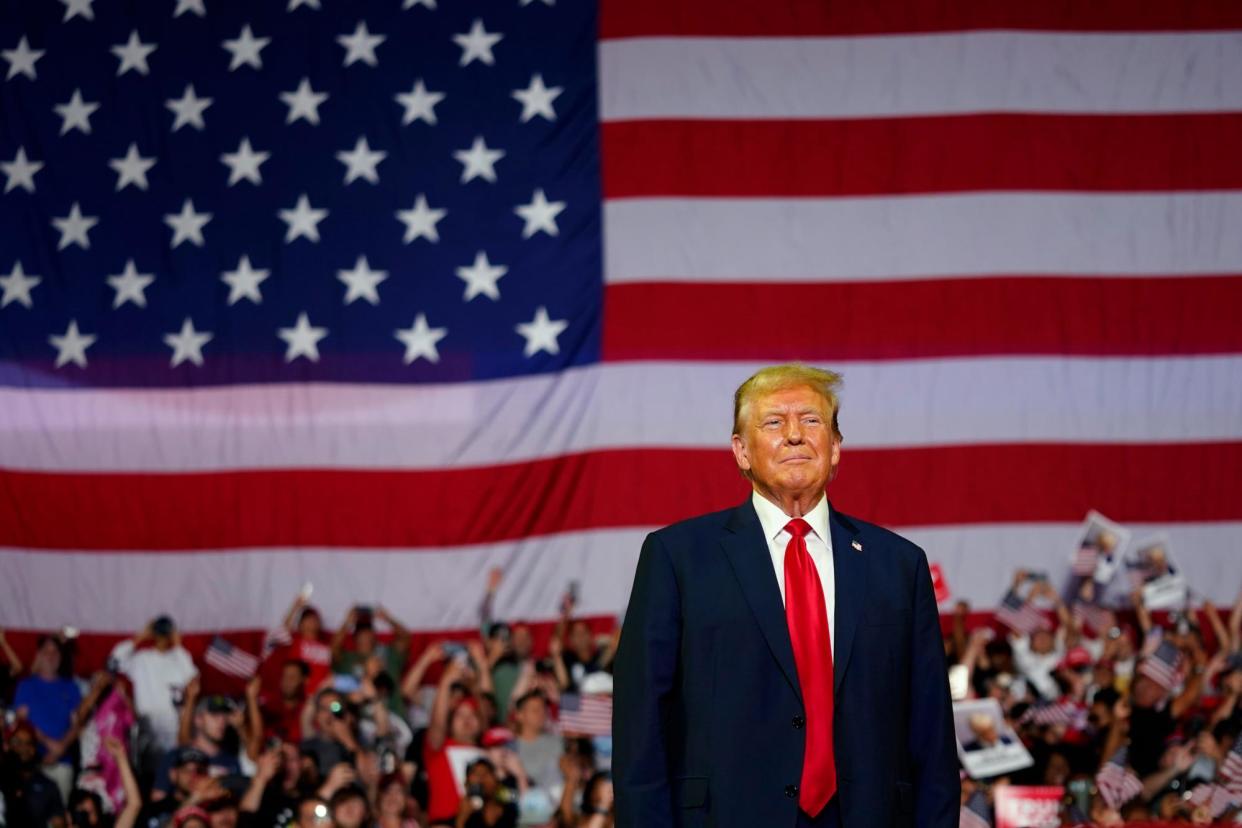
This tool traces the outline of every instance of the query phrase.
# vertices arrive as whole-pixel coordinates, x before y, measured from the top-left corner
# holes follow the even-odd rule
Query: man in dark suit
[[[957,826],[960,792],[951,706],[938,614],[925,553],[898,535],[831,509],[824,491],[841,458],[836,374],[795,364],[764,369],[745,382],[735,394],[733,450],[739,469],[753,484],[753,495],[736,508],[683,521],[648,535],[641,553],[615,663],[613,770],[618,828],[795,828],[799,826]]]

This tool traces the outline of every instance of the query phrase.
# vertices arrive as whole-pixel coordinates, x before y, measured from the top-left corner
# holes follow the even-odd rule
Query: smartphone
[[[299,597],[304,601],[309,601],[313,593],[314,589],[313,584],[309,581],[303,582],[303,584],[299,592]]]
[[[570,581],[567,592],[568,598],[572,605],[577,605],[579,597],[580,587],[580,583],[577,579]]]
[[[467,648],[461,642],[453,641],[447,641],[442,646],[442,651],[446,657],[451,659],[463,656],[468,656]]]

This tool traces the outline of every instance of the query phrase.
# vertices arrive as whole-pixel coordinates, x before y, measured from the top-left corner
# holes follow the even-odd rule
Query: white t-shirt
[[[119,670],[129,677],[134,687],[134,702],[136,713],[147,718],[160,749],[168,750],[176,745],[179,723],[179,708],[185,687],[199,673],[185,648],[175,646],[162,652],[153,648],[137,650],[132,639],[117,644],[110,655]]]

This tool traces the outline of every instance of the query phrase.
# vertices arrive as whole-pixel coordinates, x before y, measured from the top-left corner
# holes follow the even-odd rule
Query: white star
[[[376,166],[387,157],[387,153],[382,151],[372,151],[364,135],[358,139],[353,150],[337,152],[335,158],[348,167],[343,184],[347,185],[361,177],[372,184],[380,183]]]
[[[129,300],[139,307],[145,308],[147,304],[145,296],[145,290],[154,280],[154,276],[150,274],[142,274],[138,272],[133,259],[129,259],[122,274],[108,276],[106,281],[116,292],[112,307],[117,310]]]
[[[380,300],[377,289],[378,284],[387,279],[389,274],[385,271],[376,271],[371,269],[365,256],[359,256],[353,270],[338,270],[338,279],[346,285],[347,289],[344,298],[344,304],[348,305],[361,297],[373,305],[378,305]]]
[[[227,304],[231,306],[242,299],[248,299],[256,304],[261,304],[262,298],[259,285],[270,276],[270,271],[266,269],[257,270],[253,268],[247,255],[240,258],[237,270],[224,272],[221,277],[224,282],[229,285],[230,291]]]
[[[320,327],[311,327],[307,313],[303,312],[298,315],[294,328],[278,328],[278,336],[287,343],[285,361],[290,362],[302,355],[314,363],[319,360],[318,341],[328,335],[328,329]]]
[[[522,235],[524,239],[530,238],[538,232],[542,231],[551,236],[557,236],[559,231],[555,218],[566,208],[566,201],[548,202],[542,189],[536,189],[529,204],[516,206],[515,211],[525,222]]]
[[[155,43],[145,44],[141,42],[137,31],[133,30],[126,44],[111,46],[111,52],[120,59],[120,63],[117,74],[119,76],[132,69],[143,75],[149,75],[147,57],[158,48]]]
[[[407,10],[417,5],[422,5],[429,9],[434,10],[436,9],[436,0],[404,0],[403,9]]]
[[[291,12],[297,8],[304,5],[312,9],[319,10],[321,7],[320,0],[289,0],[287,7],[287,12]]]
[[[63,119],[60,134],[65,135],[72,129],[76,128],[87,134],[91,133],[91,128],[89,120],[92,114],[99,109],[99,104],[85,102],[81,95],[80,89],[75,89],[71,98],[67,103],[55,105],[54,109]]]
[[[474,262],[470,267],[456,267],[456,275],[467,283],[463,297],[463,301],[469,301],[481,294],[493,300],[500,300],[500,293],[497,285],[497,281],[507,273],[507,267],[502,265],[492,266],[489,261],[485,252],[479,251],[476,255]]]
[[[503,150],[490,150],[484,140],[481,136],[475,138],[470,149],[454,151],[452,156],[464,165],[461,180],[463,184],[477,177],[481,177],[488,182],[496,182],[497,176],[493,165],[506,155]]]
[[[304,237],[316,243],[320,240],[318,229],[318,223],[328,216],[329,210],[312,208],[306,195],[302,193],[293,209],[283,209],[278,211],[280,218],[288,224],[285,242],[290,243],[300,237]]]
[[[29,47],[27,38],[24,34],[19,40],[15,49],[0,50],[0,54],[9,62],[9,66],[6,81],[21,73],[32,80],[38,79],[35,64],[44,55],[46,50],[34,50]]]
[[[88,233],[98,222],[98,217],[82,215],[77,201],[72,204],[69,215],[63,218],[52,218],[52,224],[62,234],[57,249],[62,250],[72,244],[77,244],[84,249],[90,249]]]
[[[396,216],[406,227],[403,243],[408,244],[419,238],[425,238],[434,243],[440,241],[436,224],[446,216],[447,210],[430,208],[423,194],[419,194],[412,209],[397,211]]]
[[[558,337],[568,326],[568,322],[564,320],[550,320],[545,306],[539,306],[536,311],[534,319],[528,323],[519,323],[514,329],[526,339],[524,351],[524,356],[530,357],[542,350],[554,355],[559,353]]]
[[[48,338],[49,343],[58,350],[58,354],[55,363],[55,368],[59,368],[70,362],[82,368],[87,368],[86,349],[93,345],[97,340],[97,336],[92,334],[83,334],[79,331],[76,320],[71,320],[64,335],[53,335]]]
[[[202,347],[213,338],[213,333],[196,331],[191,318],[186,317],[179,332],[166,334],[163,338],[164,343],[174,350],[170,363],[170,367],[174,367],[187,360],[200,367],[203,363]]]
[[[303,118],[312,124],[316,125],[320,122],[318,107],[329,97],[327,93],[315,93],[309,83],[309,79],[304,77],[295,92],[283,92],[278,96],[289,108],[286,123],[291,124],[299,118]]]
[[[222,42],[222,47],[232,53],[229,68],[230,73],[244,65],[250,66],[256,69],[262,69],[261,50],[271,42],[271,38],[254,38],[250,25],[245,24],[237,39],[227,39]]]
[[[177,0],[177,4],[173,14],[174,18],[178,17],[187,12],[192,12],[198,16],[202,17],[206,17],[206,9],[204,4],[204,0]]]
[[[213,103],[213,98],[201,98],[197,97],[192,84],[188,83],[181,99],[170,99],[166,101],[166,107],[176,115],[172,128],[173,133],[183,126],[188,124],[199,130],[206,128],[202,113]]]
[[[411,327],[407,329],[398,329],[394,331],[395,337],[405,345],[404,363],[408,365],[420,358],[424,358],[433,363],[438,363],[439,357],[437,342],[447,335],[447,328],[430,328],[424,314],[419,313]]]
[[[426,88],[423,79],[417,79],[411,92],[398,94],[394,97],[405,109],[402,123],[407,126],[415,120],[423,120],[427,123],[433,125],[437,123],[434,106],[445,98],[445,94],[438,92],[429,92]]]
[[[221,154],[220,160],[230,168],[228,183],[230,187],[244,179],[256,185],[263,183],[259,167],[270,157],[270,152],[258,152],[253,150],[249,141],[248,137],[242,137],[237,152]]]
[[[29,160],[23,147],[19,147],[12,162],[0,162],[0,167],[7,177],[7,181],[4,192],[7,193],[19,186],[31,193],[36,192],[33,178],[44,166],[43,162]]]
[[[142,190],[148,190],[146,174],[156,163],[155,157],[144,158],[139,154],[136,143],[131,143],[124,158],[112,159],[108,161],[109,165],[118,175],[116,190],[119,191],[131,184]]]
[[[373,35],[368,31],[365,21],[359,21],[353,34],[337,36],[336,41],[347,50],[343,65],[347,67],[357,61],[361,61],[372,67],[377,66],[378,62],[375,52],[376,48],[386,40],[386,35]]]
[[[184,241],[188,241],[201,248],[204,244],[202,230],[214,215],[210,213],[196,213],[191,199],[187,197],[179,214],[165,214],[164,219],[165,223],[174,231],[170,247],[175,248]]]
[[[92,6],[93,0],[59,0],[66,6],[66,10],[62,22],[65,22],[79,15],[89,20],[94,20],[94,15]]]
[[[552,103],[563,91],[563,87],[546,87],[540,73],[532,74],[530,85],[525,89],[514,90],[511,96],[523,104],[523,109],[520,119],[521,123],[526,123],[536,116],[544,117],[547,121],[556,121],[556,116]]]
[[[459,64],[464,67],[476,59],[487,65],[494,65],[495,59],[492,53],[492,49],[504,36],[500,33],[488,33],[485,29],[482,20],[477,18],[473,22],[471,29],[467,34],[453,34],[453,40],[463,49]]]
[[[8,275],[0,276],[0,286],[3,290],[3,295],[0,299],[0,309],[13,302],[17,302],[30,309],[33,303],[31,295],[31,290],[42,282],[41,277],[32,275],[28,276],[24,272],[23,266],[20,261],[15,261],[13,268]]]

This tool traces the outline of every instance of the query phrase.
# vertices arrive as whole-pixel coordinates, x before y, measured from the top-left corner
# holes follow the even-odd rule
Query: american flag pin
[[[853,548],[858,551],[862,551],[862,546],[860,542],[854,539],[851,544]]]

